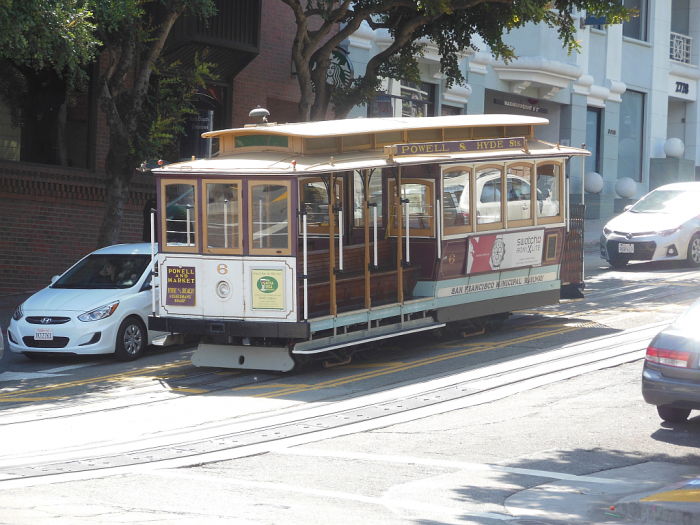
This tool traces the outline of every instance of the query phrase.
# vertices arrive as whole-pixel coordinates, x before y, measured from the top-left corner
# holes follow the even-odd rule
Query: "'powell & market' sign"
[[[512,137],[510,138],[487,139],[425,143],[401,144],[390,146],[385,146],[385,153],[396,156],[407,156],[431,154],[475,152],[514,149],[525,149],[525,137]]]

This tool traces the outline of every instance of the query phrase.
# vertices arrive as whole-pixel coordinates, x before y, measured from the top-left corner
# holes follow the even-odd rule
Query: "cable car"
[[[219,140],[218,156],[167,165],[152,171],[157,178],[157,203],[159,301],[154,300],[149,329],[197,336],[200,341],[191,361],[198,366],[288,371],[316,360],[339,364],[387,339],[428,330],[445,336],[469,327],[497,326],[513,311],[558,303],[562,284],[562,257],[569,218],[565,170],[567,161],[588,151],[534,139],[534,127],[548,123],[544,118],[506,115],[471,115],[422,118],[360,119],[289,124],[261,122],[243,128],[208,132],[202,136]]]

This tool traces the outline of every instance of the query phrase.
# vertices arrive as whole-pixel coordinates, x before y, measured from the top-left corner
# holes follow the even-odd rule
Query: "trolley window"
[[[198,252],[197,217],[197,186],[195,181],[185,181],[181,180],[177,182],[162,180],[161,189],[162,210],[165,210],[165,217],[161,223],[163,229],[161,238],[165,240],[163,250],[191,252]]]
[[[476,171],[476,184],[477,218],[477,229],[481,231],[503,228],[503,196],[502,185],[503,168],[499,166],[481,166]]]
[[[403,179],[402,184],[401,198],[409,201],[410,236],[434,236],[434,227],[433,182],[419,179]],[[389,222],[391,231],[389,235],[396,235],[398,226],[396,220],[397,206],[393,203],[390,207],[390,215]],[[389,184],[389,193],[391,201],[395,199],[396,191],[396,182],[392,180]],[[405,211],[405,205],[400,205],[400,212],[402,219],[402,229],[406,228]]]
[[[290,184],[287,180],[282,182],[274,181],[251,182],[249,183],[248,200],[248,213],[250,248],[249,253],[259,255],[291,255],[290,232]]]
[[[508,227],[516,227],[532,225],[534,223],[532,212],[532,190],[531,192],[533,167],[531,164],[525,164],[518,163],[507,166],[507,211]]]
[[[204,215],[204,245],[207,253],[242,253],[241,244],[240,217],[240,203],[241,181],[203,180],[205,204],[203,207],[206,211]]]
[[[561,172],[562,174],[561,164],[555,163],[540,164],[538,163],[536,167],[537,179],[537,220],[538,224],[542,224],[560,222],[563,220],[561,213]]]
[[[353,224],[356,228],[364,226],[364,196],[362,179],[359,170],[355,170],[353,180],[353,193],[354,211]],[[378,227],[383,227],[382,210],[382,171],[378,169],[371,175],[368,191],[368,202],[377,204],[377,219]],[[370,211],[369,216],[370,224],[373,224],[373,212]],[[365,170],[369,172],[373,170]]]
[[[307,213],[307,228],[309,233],[329,234],[329,206],[328,193],[326,185],[321,178],[312,178],[299,181],[301,200]],[[342,205],[344,195],[343,188],[343,177],[338,177],[335,184],[334,191],[334,203],[332,207],[334,208],[334,233],[338,234],[338,228],[339,224],[337,206]]]
[[[452,167],[443,173],[443,200],[442,198],[444,234],[449,235],[464,233],[468,233],[473,231],[473,222],[470,215],[471,203],[471,168],[461,167]]]

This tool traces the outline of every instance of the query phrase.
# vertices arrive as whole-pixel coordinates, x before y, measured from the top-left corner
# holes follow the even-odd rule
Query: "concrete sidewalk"
[[[700,467],[662,462],[649,462],[578,477],[571,481],[553,482],[517,493],[506,500],[506,508],[516,518],[515,523],[531,523],[528,519],[539,519],[538,523],[595,524],[628,523],[666,525],[698,525],[700,519]]]

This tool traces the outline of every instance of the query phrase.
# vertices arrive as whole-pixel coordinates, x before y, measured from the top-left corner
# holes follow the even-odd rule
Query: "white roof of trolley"
[[[212,131],[201,135],[205,138],[209,138],[224,135],[246,135],[253,134],[276,135],[303,137],[315,137],[349,135],[357,134],[441,128],[536,125],[548,124],[548,120],[544,118],[504,114],[489,114],[487,115],[465,115],[411,118],[364,118],[298,123],[253,125],[242,128]]]

